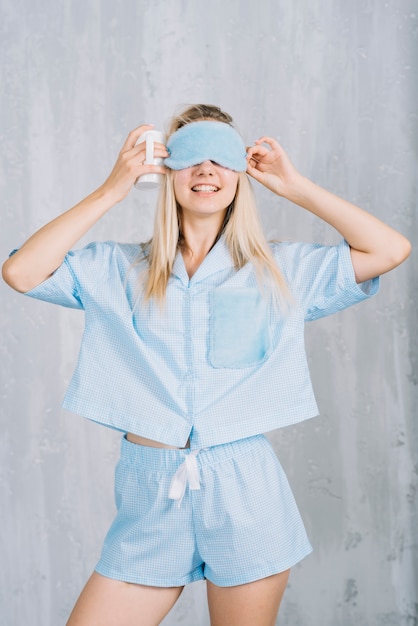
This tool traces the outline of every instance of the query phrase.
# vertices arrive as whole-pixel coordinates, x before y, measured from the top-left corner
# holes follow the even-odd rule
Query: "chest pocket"
[[[253,366],[262,362],[269,352],[270,344],[267,302],[256,288],[218,288],[213,293],[211,307],[210,361],[212,366],[216,368],[243,368]]]

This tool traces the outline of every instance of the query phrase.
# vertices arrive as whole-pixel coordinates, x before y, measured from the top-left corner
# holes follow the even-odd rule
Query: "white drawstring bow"
[[[200,490],[200,479],[199,470],[196,457],[200,450],[192,450],[188,455],[185,460],[178,468],[172,478],[168,496],[170,499],[177,500],[179,507],[184,496],[187,484],[189,484],[189,490]]]

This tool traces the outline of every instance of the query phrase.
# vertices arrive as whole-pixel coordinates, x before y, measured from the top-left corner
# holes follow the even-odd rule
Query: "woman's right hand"
[[[159,173],[166,174],[169,169],[161,165],[144,165],[146,154],[146,143],[142,142],[136,146],[139,137],[145,132],[153,129],[153,125],[141,125],[130,132],[120,152],[117,160],[109,176],[100,188],[100,190],[104,195],[112,200],[112,204],[116,204],[125,198],[138,178],[143,175],[149,173]],[[154,154],[155,158],[165,158],[169,156],[167,149],[163,144],[154,142]]]
[[[168,170],[164,166],[144,165],[146,150],[145,142],[135,145],[138,139],[145,131],[153,129],[151,125],[141,125],[130,133],[122,149],[111,173],[103,185],[69,210],[49,222],[30,237],[13,256],[6,260],[3,266],[3,278],[12,288],[22,292],[28,291],[46,279],[60,266],[66,254],[83,235],[95,224],[118,202],[126,196],[139,176],[149,172],[164,173]],[[154,157],[166,158],[168,154],[165,145],[155,142]]]

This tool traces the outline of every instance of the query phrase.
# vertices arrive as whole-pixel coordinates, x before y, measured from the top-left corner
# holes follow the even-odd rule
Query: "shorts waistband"
[[[172,449],[149,447],[130,442],[123,436],[121,443],[121,458],[126,462],[134,464],[139,468],[143,467],[145,471],[159,470],[171,473],[177,469],[178,465],[184,462],[189,455],[196,455],[196,451],[189,448],[179,449]],[[259,434],[251,437],[209,447],[200,449],[196,457],[197,461],[201,467],[226,460],[238,454],[243,454],[251,450],[254,446],[261,445],[271,446],[263,434]]]

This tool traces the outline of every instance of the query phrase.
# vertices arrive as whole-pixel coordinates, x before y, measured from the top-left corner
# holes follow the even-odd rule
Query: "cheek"
[[[184,189],[188,189],[187,185],[189,178],[184,174],[184,170],[180,170],[175,172],[173,176],[173,184],[174,192],[176,197],[181,196]]]
[[[231,201],[233,200],[236,194],[238,185],[238,175],[234,172],[228,172],[228,173],[225,177],[224,186],[227,191]]]

